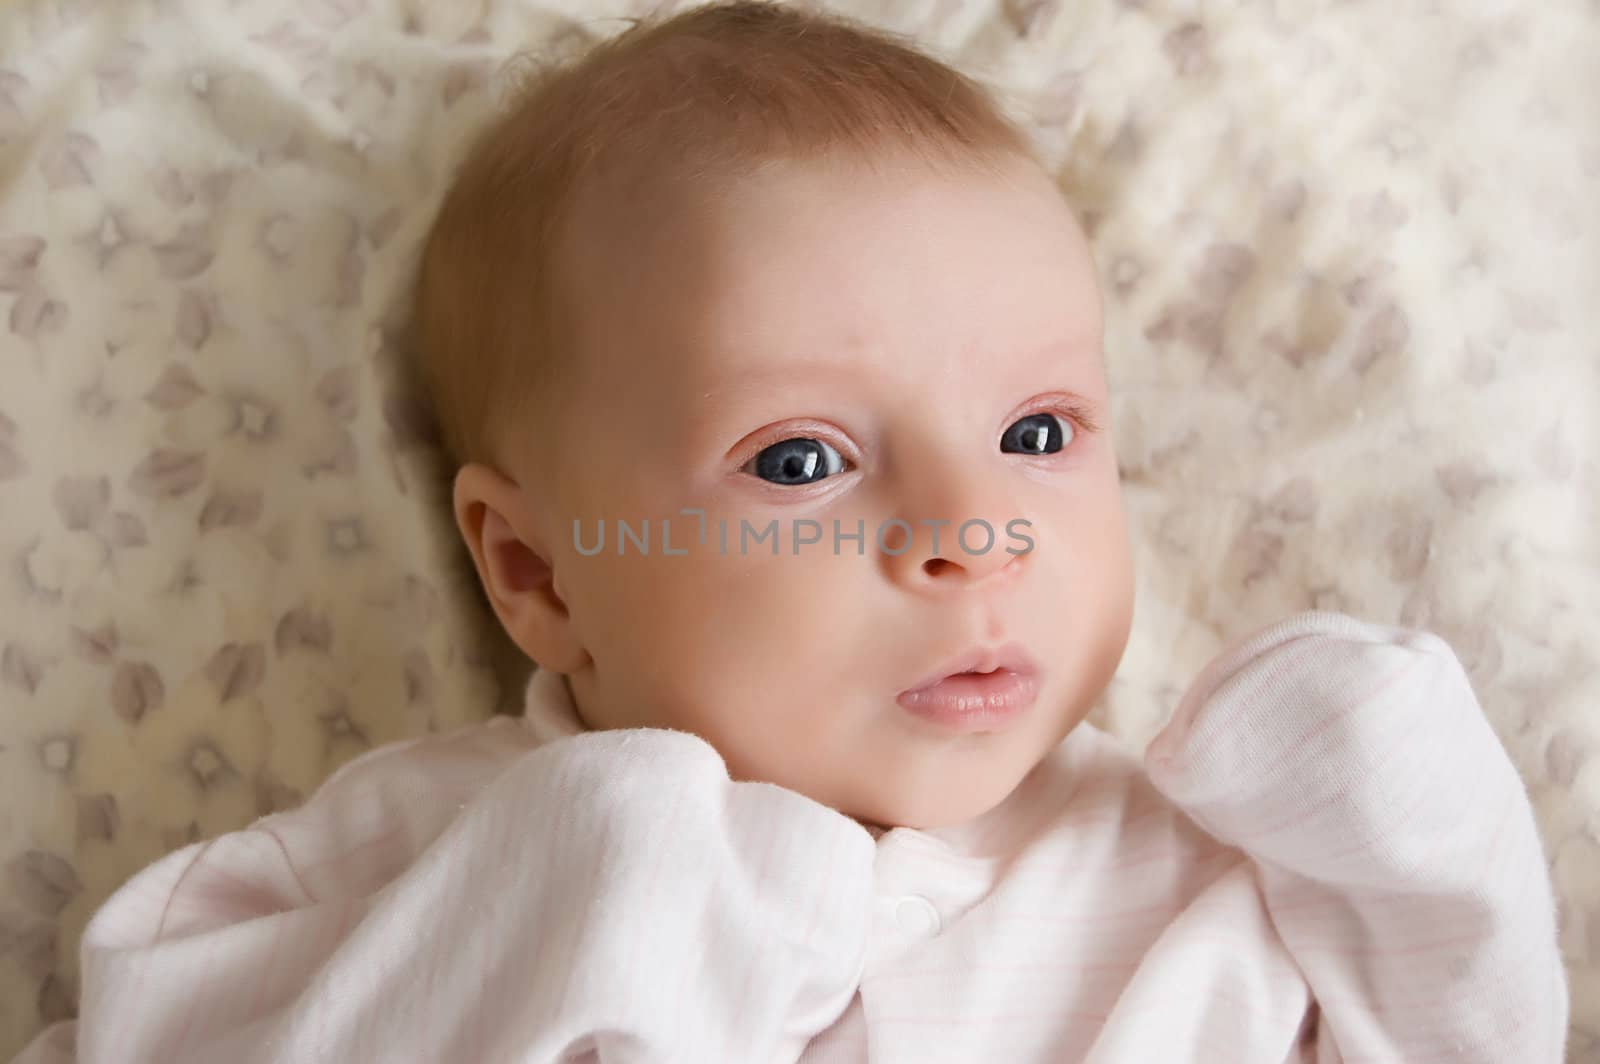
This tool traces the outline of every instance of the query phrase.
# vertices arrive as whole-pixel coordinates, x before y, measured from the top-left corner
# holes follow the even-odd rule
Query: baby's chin
[[[968,748],[953,757],[948,749],[925,760],[912,755],[897,761],[892,752],[865,753],[831,773],[817,773],[814,761],[801,764],[786,758],[761,761],[729,760],[729,774],[734,780],[760,781],[788,788],[849,818],[866,829],[880,832],[898,828],[925,830],[959,827],[986,815],[1007,801],[1043,758],[1029,736],[1018,733],[1011,742],[988,747]]]
[[[889,796],[879,801],[838,809],[864,828],[877,832],[900,828],[931,830],[956,827],[980,818],[1002,804],[1015,790],[1020,780],[998,782],[991,793],[952,793],[947,789],[941,793],[923,796]]]

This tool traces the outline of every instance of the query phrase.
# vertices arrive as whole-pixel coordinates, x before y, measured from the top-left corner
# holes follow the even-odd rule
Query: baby
[[[172,854],[138,874],[97,913],[83,940],[81,1018],[50,1029],[20,1059],[134,1062],[861,1062],[1472,1062],[1542,1064],[1562,1060],[1568,1005],[1543,847],[1522,786],[1449,646],[1433,635],[1316,611],[1287,618],[1234,642],[1201,672],[1141,761],[1085,720],[1119,665],[1131,628],[1134,583],[1107,398],[1101,293],[1084,233],[1026,139],[975,83],[887,34],[794,8],[739,2],[638,25],[536,80],[476,144],[447,197],[423,256],[417,298],[418,350],[457,473],[453,512],[498,622],[535,664],[524,714],[381,748],[343,767],[302,807]]]

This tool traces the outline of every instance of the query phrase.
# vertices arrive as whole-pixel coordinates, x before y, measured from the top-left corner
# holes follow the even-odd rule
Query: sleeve
[[[1319,1010],[1315,1040],[1316,1064],[1361,1060],[1557,1064],[1563,1059],[1569,1004],[1546,856],[1526,791],[1449,645],[1431,633],[1367,623],[1319,610],[1293,616],[1234,644],[1205,668],[1146,752],[1146,767],[1157,788],[1214,836],[1252,857],[1270,917],[1310,986]]]
[[[721,756],[699,737],[662,728],[591,732],[558,740],[518,757],[468,800],[416,856],[376,889],[340,892],[308,840],[338,788],[321,790],[301,810],[172,854],[136,875],[97,912],[85,934],[77,1058],[90,1064],[169,1064],[426,1060],[549,1062],[791,1061],[848,1006],[863,965],[875,849],[869,833],[840,813],[773,784],[731,781]],[[409,829],[396,819],[372,833],[376,841]],[[419,786],[411,801],[424,806],[431,797]]]

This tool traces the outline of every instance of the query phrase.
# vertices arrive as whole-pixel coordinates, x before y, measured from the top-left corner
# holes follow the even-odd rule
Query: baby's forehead
[[[715,179],[691,176],[643,189],[622,179],[599,185],[582,203],[584,225],[571,231],[572,268],[562,271],[589,340],[574,346],[592,349],[601,333],[611,338],[604,349],[624,362],[668,360],[681,383],[711,388],[746,386],[728,379],[743,368],[809,373],[835,360],[867,373],[881,356],[894,357],[896,345],[957,348],[927,355],[948,365],[1031,362],[1033,349],[1045,345],[1098,348],[1102,302],[1095,267],[1075,217],[1047,174],[922,173],[904,162],[873,167],[837,163],[773,165],[753,176]],[[947,344],[940,330],[963,334]],[[895,185],[895,176],[920,179]]]
[[[931,202],[937,197],[944,208],[957,201],[977,202],[986,196],[1071,217],[1080,236],[1084,229],[1050,173],[1033,160],[1008,157],[934,162],[892,145],[872,155],[852,150],[802,156],[776,154],[730,166],[661,163],[647,166],[642,159],[595,168],[574,185],[565,207],[570,232],[593,236],[608,230],[636,231],[654,221],[674,220],[724,221],[731,216],[758,215],[802,200],[822,215],[844,217],[880,203]]]

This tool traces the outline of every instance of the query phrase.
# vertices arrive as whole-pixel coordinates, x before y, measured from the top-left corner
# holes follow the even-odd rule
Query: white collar
[[[583,733],[590,730],[579,717],[565,674],[544,668],[535,668],[528,681],[524,704],[524,723],[541,745],[558,739]]]

